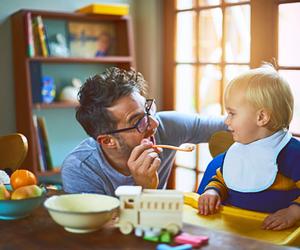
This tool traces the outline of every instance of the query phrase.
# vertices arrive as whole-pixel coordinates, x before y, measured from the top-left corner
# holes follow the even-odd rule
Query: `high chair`
[[[228,132],[217,132],[209,139],[209,147],[211,155],[215,157],[214,164],[209,164],[205,172],[197,193],[185,193],[184,198],[184,203],[186,204],[184,221],[191,224],[198,225],[217,230],[225,231],[259,240],[265,241],[273,244],[300,246],[300,222],[293,227],[278,231],[266,230],[261,229],[261,226],[264,220],[269,214],[242,209],[231,206],[222,205],[219,212],[215,214],[207,216],[198,215],[198,202],[199,194],[202,194],[211,177],[216,174],[216,169],[222,165],[223,157],[223,153],[232,145],[233,141],[231,134]]]
[[[210,153],[214,159],[216,157],[214,166],[211,162],[206,169],[203,177],[200,184],[197,193],[202,194],[205,188],[212,176],[214,176],[216,172],[216,169],[222,164],[222,160],[223,158],[221,154],[225,152],[233,143],[234,142],[231,133],[226,131],[221,131],[213,134],[209,140],[208,145],[209,143],[209,149]]]
[[[233,138],[231,133],[227,131],[220,131],[215,133],[214,133],[209,140],[209,151],[213,158],[220,154],[224,152],[234,143]]]
[[[0,136],[0,169],[9,169],[12,171],[16,170],[21,164],[24,160],[27,154],[28,148],[28,144],[27,140],[25,136],[19,133],[16,133],[7,135],[3,136]]]
[[[293,227],[278,231],[266,230],[262,229],[261,226],[264,220],[269,214],[228,206],[221,206],[219,212],[212,215],[204,216],[198,214],[198,202],[199,194],[195,193],[184,193],[184,204],[185,202],[183,221],[186,223],[212,229],[218,231],[222,231],[235,234],[270,243],[280,245],[285,245],[300,246],[300,223],[298,223]]]

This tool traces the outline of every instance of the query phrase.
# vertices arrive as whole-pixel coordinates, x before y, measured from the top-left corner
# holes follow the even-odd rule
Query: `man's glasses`
[[[126,128],[115,130],[108,132],[104,133],[107,134],[113,134],[128,131],[134,129],[135,129],[140,133],[144,133],[150,125],[150,120],[149,116],[151,116],[155,115],[156,111],[156,108],[155,99],[147,99],[145,105],[145,109],[143,117],[142,117],[136,122],[134,126]]]

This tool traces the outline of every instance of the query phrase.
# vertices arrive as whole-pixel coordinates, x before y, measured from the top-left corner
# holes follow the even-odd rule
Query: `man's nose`
[[[159,123],[157,119],[153,116],[149,116],[149,125],[148,129],[154,129],[158,127],[159,125]]]

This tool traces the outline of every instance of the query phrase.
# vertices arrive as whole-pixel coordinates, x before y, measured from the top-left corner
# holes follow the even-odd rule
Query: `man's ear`
[[[271,115],[269,111],[265,109],[261,109],[257,111],[257,125],[261,127],[262,127],[266,126],[269,122],[271,118]]]
[[[100,144],[105,147],[114,148],[116,145],[116,141],[114,137],[110,135],[99,135],[97,138],[97,142]]]

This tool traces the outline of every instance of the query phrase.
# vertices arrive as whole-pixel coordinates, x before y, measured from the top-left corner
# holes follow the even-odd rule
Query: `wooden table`
[[[5,221],[0,219],[0,249],[15,250],[19,250],[28,249],[32,250],[37,249],[99,249],[109,249],[113,250],[126,249],[143,249],[147,250],[156,249],[157,243],[149,242],[137,237],[133,234],[129,235],[124,235],[120,233],[118,229],[109,224],[100,230],[92,233],[82,234],[76,234],[67,232],[53,221],[45,208],[42,206],[36,210],[29,217],[17,220]],[[205,235],[209,237],[209,244],[200,249],[241,249],[245,250],[250,249],[266,250],[285,249],[294,249],[296,248],[277,246],[227,233],[214,231],[212,230],[185,224],[183,228],[184,232],[201,235]]]

